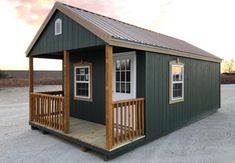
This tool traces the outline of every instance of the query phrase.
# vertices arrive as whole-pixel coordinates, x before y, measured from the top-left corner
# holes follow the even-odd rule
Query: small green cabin
[[[46,133],[51,133],[86,148],[91,149],[104,155],[106,159],[110,159],[156,139],[205,116],[217,111],[220,106],[220,65],[221,59],[184,41],[132,25],[110,18],[65,4],[56,2],[54,6],[26,51],[29,62],[30,85],[29,90],[29,123],[33,129],[39,129]],[[62,59],[63,63],[62,67],[63,73],[63,89],[51,92],[34,92],[33,64],[34,58]]]

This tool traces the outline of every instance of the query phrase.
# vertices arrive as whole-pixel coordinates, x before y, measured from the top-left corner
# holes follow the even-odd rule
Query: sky
[[[231,59],[235,59],[235,23],[234,19],[235,13],[235,0],[108,0],[59,0],[59,1],[110,17],[132,24],[174,37],[184,40],[221,58],[226,60]],[[0,31],[0,69],[21,69],[25,70],[28,69],[28,60],[25,56],[25,52],[53,5],[55,1],[53,0],[0,0],[0,18],[1,22]],[[61,61],[54,60],[36,59],[34,68],[38,70],[52,70],[61,69]]]

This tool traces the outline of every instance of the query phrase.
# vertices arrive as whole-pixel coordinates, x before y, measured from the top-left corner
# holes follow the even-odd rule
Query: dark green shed
[[[33,40],[26,52],[29,58],[30,86],[29,122],[33,129],[37,128],[53,134],[80,145],[85,148],[89,148],[105,155],[106,158],[112,158],[164,135],[216,111],[220,106],[220,65],[221,59],[184,41],[135,26],[68,5],[56,2],[54,6]],[[61,59],[63,63],[63,91],[49,92],[34,92],[33,85],[33,58],[42,58]]]

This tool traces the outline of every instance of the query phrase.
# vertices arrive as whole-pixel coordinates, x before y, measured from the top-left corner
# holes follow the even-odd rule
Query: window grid
[[[123,59],[119,60],[116,60],[116,93],[126,93],[130,94],[131,92],[131,60],[129,59]]]
[[[90,66],[76,66],[75,69],[75,97],[81,98],[85,98],[89,99],[90,97],[90,88],[91,90],[90,85]]]

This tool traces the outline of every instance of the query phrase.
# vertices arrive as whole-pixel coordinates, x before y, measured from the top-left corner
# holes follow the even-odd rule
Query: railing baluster
[[[32,101],[31,110],[31,120],[34,122],[40,123],[49,127],[59,130],[63,131],[64,129],[64,98],[61,92],[60,94],[57,90],[56,92],[36,93],[30,93],[30,97]]]
[[[60,99],[58,99],[58,110],[57,108],[58,112],[58,125],[57,123],[58,127],[58,130],[61,130],[60,121],[61,120],[60,117],[60,110],[61,104],[60,103]]]
[[[140,121],[141,123],[140,114],[140,102],[142,101],[138,101],[138,123],[139,131],[138,135],[141,135],[141,124]]]
[[[130,109],[130,101],[128,101],[128,134],[129,140],[131,138],[130,125],[131,120]]]
[[[142,120],[141,118],[142,124],[142,133],[140,134],[144,135],[144,101],[142,101],[142,109],[141,107],[142,115]]]
[[[122,143],[123,140],[123,103],[120,103],[120,139]]]
[[[40,99],[39,101],[39,96],[37,96],[37,122],[39,122],[39,105]]]
[[[115,131],[114,120],[114,116],[115,110],[114,112],[115,104],[112,104],[112,114],[113,118],[112,127],[113,125],[112,130],[112,135],[113,133],[112,138],[112,145],[116,144],[115,143],[115,136],[114,135]]]
[[[124,105],[125,103],[124,108],[124,140],[127,140],[127,131],[126,133],[127,127],[126,128],[127,124],[126,123],[127,119],[126,121],[127,117],[126,110],[127,103],[125,101]]]
[[[132,114],[132,135],[133,139],[135,135],[135,129],[134,122],[135,116],[134,111],[134,107],[133,103],[134,105],[134,101],[131,102]]]
[[[51,97],[48,97],[48,117],[49,125],[51,128]]]
[[[137,110],[138,110],[137,106],[138,108],[137,101],[135,101],[135,106],[134,104],[135,112],[135,124],[136,128],[135,126],[136,131],[135,132],[135,136],[138,136],[138,113]]]
[[[63,99],[63,105],[62,109],[63,107],[62,113],[63,125],[63,132],[65,128],[64,126],[65,124],[64,123],[64,118],[65,120],[64,115],[64,97]]]
[[[44,102],[45,98],[45,97],[42,96],[42,123],[45,124],[45,118],[44,120],[45,116],[44,113],[45,115],[45,109],[44,111],[45,107],[44,103],[45,104]]]
[[[52,96],[52,119],[53,119],[52,123],[52,127],[55,128],[55,118],[54,114],[55,112],[55,107],[54,103],[55,105],[54,98]]]
[[[59,110],[58,106],[59,108],[59,102],[57,97],[56,100],[56,119],[57,123],[56,124],[56,128],[59,129],[59,113],[58,108]]]
[[[119,138],[118,134],[119,135],[118,131],[119,133],[118,128],[119,124],[118,119],[118,111],[119,107],[118,109],[119,105],[117,103],[116,108],[116,141],[118,144]]]

